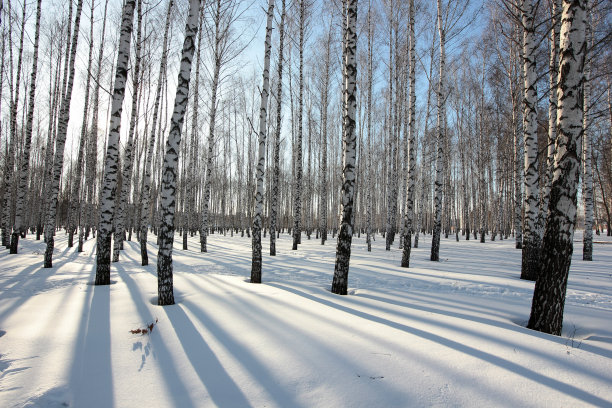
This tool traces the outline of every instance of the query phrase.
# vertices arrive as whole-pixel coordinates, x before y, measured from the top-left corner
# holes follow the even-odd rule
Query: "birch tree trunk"
[[[301,201],[302,179],[302,150],[303,128],[303,100],[304,80],[303,76],[304,62],[304,29],[305,9],[304,0],[299,0],[300,11],[299,24],[299,80],[298,103],[298,115],[297,113],[298,129],[295,151],[295,163],[296,169],[294,207],[293,240],[292,250],[297,250],[301,239]]]
[[[578,144],[583,132],[583,87],[585,79],[584,71],[586,48],[586,0],[563,0],[561,21],[559,74],[558,83],[557,136],[555,154],[555,166],[546,226],[542,248],[540,273],[536,281],[528,328],[555,335],[561,335],[568,275],[573,251],[573,237],[577,211],[577,190],[580,168],[578,150]]]
[[[441,219],[443,192],[442,185],[443,169],[444,145],[445,131],[444,127],[446,111],[445,112],[444,92],[445,82],[445,30],[442,21],[442,9],[441,0],[437,0],[438,25],[440,48],[439,77],[437,97],[437,146],[435,190],[434,204],[435,210],[432,241],[430,261],[439,261],[439,254],[441,227]]]
[[[208,150],[203,204],[202,221],[200,235],[201,252],[207,252],[207,241],[208,231],[210,227],[209,213],[212,177],[212,170],[214,155],[215,131],[217,106],[217,95],[219,83],[219,78],[221,66],[221,52],[220,47],[221,35],[220,31],[221,7],[221,2],[217,0],[217,13],[215,16],[215,23],[214,70],[212,84],[209,121]]]
[[[18,250],[18,241],[21,233],[25,235],[27,227],[24,222],[26,198],[28,187],[29,166],[31,142],[33,130],[33,118],[35,98],[38,56],[41,9],[42,0],[38,0],[37,4],[35,30],[33,55],[32,60],[32,69],[30,83],[27,118],[26,122],[25,137],[19,173],[19,177],[14,227],[11,239],[10,254],[17,254]]]
[[[87,158],[86,164],[87,196],[86,200],[88,204],[86,220],[79,233],[79,250],[82,250],[83,238],[87,239],[90,229],[93,230],[96,223],[95,208],[95,204],[97,199],[96,195],[95,184],[97,169],[98,141],[98,128],[100,83],[101,79],[104,50],[108,4],[108,0],[105,3],[99,54],[96,69],[95,83],[92,101],[92,116],[91,133],[89,139]]]
[[[367,208],[366,221],[366,235],[367,251],[371,253],[372,233],[372,193],[374,188],[373,183],[372,140],[372,99],[373,77],[373,53],[374,31],[374,26],[371,21],[372,17],[371,0],[368,2],[368,16],[367,20],[368,34],[368,48],[367,53],[368,57],[367,86],[367,117],[366,122],[368,138],[367,143],[368,147],[367,168],[366,204]]]
[[[513,157],[514,193],[514,205],[513,203],[514,215],[515,249],[522,249],[523,245],[522,220],[522,178],[523,172],[521,168],[521,139],[519,135],[519,122],[518,118],[519,114],[518,107],[518,90],[516,86],[516,65],[514,61],[516,54],[514,44],[511,44],[510,56],[512,67],[508,72],[509,85],[510,89],[512,106],[511,117],[511,122],[513,137]]]
[[[189,229],[193,236],[194,227],[197,223],[198,218],[196,208],[196,197],[197,185],[196,180],[199,170],[198,156],[199,152],[199,137],[200,133],[199,120],[199,98],[200,76],[202,41],[203,30],[202,27],[204,20],[204,11],[205,7],[201,6],[200,11],[196,56],[196,68],[194,84],[193,101],[193,108],[191,134],[190,153],[190,164],[188,172],[189,175],[187,193],[188,191],[188,203],[187,216],[183,224],[183,230]],[[184,231],[183,236],[183,250],[187,250],[187,233]]]
[[[558,48],[559,26],[559,0],[551,0],[551,25],[549,41],[550,42],[549,61],[549,89],[548,120],[548,141],[545,179],[542,192],[541,206],[538,219],[539,225],[539,229],[543,234],[547,213],[554,166],[554,150],[556,134],[556,112],[557,106],[556,91],[557,93],[556,84],[558,73]]]
[[[24,38],[26,19],[26,5],[24,1],[21,28],[21,29],[15,80],[13,82],[13,48],[12,44],[9,45],[10,59],[10,84],[13,90],[10,96],[9,130],[10,140],[8,143],[8,151],[5,155],[4,192],[2,211],[2,245],[10,250],[11,233],[10,228],[12,200],[12,189],[11,184],[14,180],[15,151],[18,138],[17,131],[17,112],[20,94],[21,72]],[[8,3],[9,15],[9,38],[12,39],[12,27],[13,25],[11,17],[12,13],[10,0]]]
[[[93,35],[94,19],[95,1],[92,0],[90,12],[90,39],[87,70],[87,79],[86,79],[83,115],[77,160],[76,171],[76,181],[72,183],[71,200],[71,204],[69,216],[68,235],[69,233],[68,243],[68,247],[72,247],[74,234],[77,222],[77,215],[79,213],[78,220],[81,224],[80,209],[82,205],[81,194],[81,178],[83,171],[83,165],[85,152],[88,141],[87,135],[89,106],[89,96],[91,75],[88,75],[91,71],[93,56]],[[82,253],[82,239],[80,239],[77,251]]]
[[[149,137],[144,169],[142,188],[142,203],[139,239],[141,251],[141,262],[142,266],[148,265],[147,239],[148,227],[150,220],[151,184],[153,155],[155,150],[156,129],[158,118],[163,84],[167,61],[168,36],[173,0],[169,0],[168,5],[165,24],[161,60],[154,100],[151,131]]]
[[[123,162],[122,180],[119,201],[119,207],[116,218],[112,262],[119,262],[119,252],[123,247],[123,242],[125,231],[125,226],[128,198],[131,187],[131,178],[133,158],[133,152],[134,135],[138,114],[139,89],[141,78],[140,74],[141,66],[142,18],[142,0],[137,0],[137,13],[138,29],[136,37],[135,54],[135,60],[133,65],[132,98],[132,102],[127,144],[125,146],[125,150]]]
[[[327,235],[328,225],[327,221],[328,217],[328,119],[329,97],[330,68],[331,64],[331,51],[332,31],[330,26],[326,43],[325,57],[323,77],[321,112],[321,180],[320,223],[321,245],[324,245],[327,240]]]
[[[415,131],[416,89],[416,80],[415,67],[416,63],[414,19],[415,14],[414,5],[414,0],[409,0],[409,17],[408,30],[409,52],[408,60],[409,92],[408,119],[408,174],[406,190],[406,210],[404,224],[404,243],[401,264],[402,267],[409,267],[411,248],[412,234],[414,214],[414,202],[416,179],[416,154]]]
[[[263,76],[263,82],[261,94],[261,100],[259,120],[258,161],[256,169],[256,183],[255,206],[253,219],[252,236],[252,258],[251,283],[261,283],[262,261],[261,235],[263,210],[265,157],[266,150],[265,147],[267,126],[267,108],[270,84],[269,83],[269,75],[271,52],[271,43],[272,27],[274,12],[274,0],[269,0],[268,6],[265,45],[265,50]]]
[[[192,62],[195,51],[195,41],[198,28],[199,13],[201,5],[200,0],[189,0],[189,11],[185,28],[185,37],[182,50],[180,68],[177,83],[175,102],[170,124],[170,130],[166,144],[160,192],[161,222],[159,230],[159,246],[157,267],[158,283],[158,305],[162,306],[174,304],[172,251],[174,240],[174,220],[176,204],[176,195],[177,187],[176,183],[181,136],[181,132],[188,100]]]
[[[583,145],[583,154],[584,173],[583,180],[584,212],[583,258],[584,261],[592,261],[593,245],[593,214],[594,202],[593,181],[592,158],[592,133],[590,129],[590,114],[589,116],[591,90],[590,77],[590,72],[591,64],[586,54],[585,59],[584,97],[583,108],[583,133],[582,137]],[[586,42],[586,46],[588,49],[592,42],[590,24],[590,12],[588,9],[588,0],[585,0],[585,7],[587,11]]]
[[[126,0],[123,8],[114,86],[111,109],[110,127],[108,137],[105,160],[103,180],[101,187],[100,200],[100,210],[97,239],[96,270],[95,285],[110,285],[110,278],[111,244],[113,221],[115,210],[115,195],[117,184],[119,149],[119,142],[122,108],[124,98],[133,22],[133,17],[135,5],[135,0]]]
[[[521,279],[536,280],[539,268],[540,234],[537,228],[539,179],[538,164],[537,119],[537,94],[536,83],[537,79],[536,62],[537,46],[535,36],[535,11],[536,7],[532,0],[522,0],[520,8],[523,28],[523,73],[524,85],[523,106],[524,112],[523,116],[524,156],[524,196],[525,216],[523,236]]]
[[[64,151],[70,112],[70,104],[72,93],[74,79],[76,54],[79,34],[81,12],[82,8],[83,0],[79,0],[77,4],[77,8],[70,52],[69,72],[65,90],[61,99],[60,113],[56,138],[55,152],[55,156],[53,164],[53,177],[51,181],[51,191],[45,233],[47,244],[44,259],[44,268],[52,268],[52,257],[54,246],[54,232],[56,221],[56,213],[62,170]]]
[[[344,0],[346,9],[345,24],[346,29],[344,35],[343,41],[345,45],[343,95],[345,109],[343,113],[344,130],[343,139],[343,179],[341,195],[342,196],[340,226],[336,251],[336,259],[331,291],[336,294],[347,295],[349,266],[353,229],[353,206],[355,175],[356,149],[356,123],[355,119],[356,107],[356,92],[357,66],[356,62],[357,40],[357,0]]]
[[[276,240],[277,222],[279,203],[280,150],[282,118],[282,89],[283,67],[284,26],[286,9],[285,0],[281,0],[282,8],[279,29],[279,48],[278,71],[277,104],[276,129],[275,131],[273,157],[274,163],[272,185],[272,194],[270,208],[270,256],[276,256]]]

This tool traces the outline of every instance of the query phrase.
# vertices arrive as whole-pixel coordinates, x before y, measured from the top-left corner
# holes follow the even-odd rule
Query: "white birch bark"
[[[415,68],[416,64],[414,18],[415,14],[414,5],[414,0],[409,0],[409,14],[408,31],[409,51],[408,62],[409,90],[408,113],[408,174],[406,190],[406,210],[404,224],[403,250],[401,264],[402,267],[409,267],[411,248],[411,238],[413,230],[414,208],[414,202],[416,179],[416,140],[415,136],[416,92],[416,77]]]
[[[444,139],[445,138],[444,119],[446,114],[444,101],[445,83],[445,37],[446,33],[442,21],[442,8],[441,1],[437,0],[437,5],[440,52],[439,72],[437,98],[437,117],[436,170],[434,205],[435,209],[430,260],[433,261],[439,261],[439,255],[441,228],[441,218],[443,193],[442,182],[443,175]]]
[[[536,6],[532,0],[521,0],[520,6],[523,29],[523,78],[524,82],[523,91],[523,112],[524,162],[524,205],[525,215],[523,237],[521,279],[533,280],[537,278],[539,264],[540,234],[537,228],[539,193],[538,152],[537,129],[537,94],[536,83],[537,79],[536,62],[537,45],[535,35],[535,14]]]
[[[82,120],[76,168],[76,179],[71,188],[71,205],[69,215],[68,247],[73,247],[73,241],[74,233],[77,228],[77,220],[80,225],[82,221],[80,208],[82,207],[81,192],[82,178],[84,158],[87,144],[89,144],[87,135],[89,107],[90,76],[93,58],[93,37],[94,19],[95,1],[92,0],[90,11],[90,28],[88,60],[83,112],[83,120]],[[82,238],[80,233],[77,251],[82,253]]]
[[[556,84],[558,73],[558,60],[559,14],[560,10],[559,3],[560,0],[551,0],[551,26],[549,38],[549,89],[548,120],[548,141],[545,180],[543,186],[540,212],[538,217],[539,227],[539,231],[543,233],[547,214],[552,177],[554,166],[554,150],[556,134],[556,112],[557,106],[556,91],[557,93]]]
[[[106,0],[104,8],[100,46],[96,68],[95,83],[92,100],[92,114],[91,133],[89,137],[88,150],[86,164],[86,191],[87,215],[83,214],[82,218],[86,218],[79,232],[79,246],[82,250],[82,243],[83,239],[87,239],[90,231],[93,233],[94,227],[96,224],[96,202],[98,198],[96,192],[96,183],[98,144],[98,123],[100,102],[100,84],[102,73],[102,67],[104,56],[104,50],[106,27],[108,4],[109,0]]]
[[[201,252],[207,252],[207,238],[210,227],[210,221],[209,217],[211,196],[212,171],[214,155],[215,133],[217,106],[217,96],[221,66],[222,65],[221,44],[221,2],[218,0],[216,8],[214,36],[215,36],[214,55],[214,68],[212,84],[209,120],[208,148],[204,192],[203,202],[202,221],[200,231],[200,236]]]
[[[70,103],[72,94],[75,70],[75,62],[78,43],[81,13],[83,0],[79,0],[77,4],[77,8],[70,51],[69,73],[66,83],[66,92],[62,94],[56,139],[55,142],[55,155],[53,165],[53,176],[51,181],[51,185],[49,203],[45,233],[47,245],[44,257],[44,268],[52,268],[52,257],[54,246],[54,232],[56,221],[56,212],[62,171],[63,165],[64,151],[70,112]]]
[[[298,127],[295,150],[295,170],[296,174],[294,192],[294,204],[293,241],[292,250],[298,250],[298,245],[301,241],[301,203],[302,181],[302,150],[303,128],[303,106],[304,80],[303,76],[304,64],[304,30],[305,8],[304,0],[299,0],[300,13],[299,22],[299,70],[298,111],[297,115]]]
[[[556,335],[561,335],[567,282],[573,249],[573,239],[577,210],[577,189],[580,170],[578,143],[583,133],[583,87],[585,79],[584,71],[586,48],[586,0],[563,0],[562,7],[560,42],[560,53],[557,97],[558,101],[557,118],[557,136],[555,148],[555,164],[546,227],[543,240],[540,273],[536,282],[528,328]]]
[[[135,60],[133,65],[132,98],[132,102],[128,134],[128,138],[125,149],[123,164],[121,189],[119,199],[119,207],[116,215],[112,261],[119,262],[119,252],[123,247],[123,242],[125,231],[125,226],[128,196],[131,188],[131,178],[133,158],[133,154],[134,134],[138,116],[139,84],[142,79],[140,75],[141,67],[142,17],[142,0],[137,0],[137,16],[138,28],[136,37],[135,52]]]
[[[31,142],[33,130],[34,109],[36,85],[38,56],[41,9],[42,0],[38,0],[37,4],[33,55],[28,104],[28,109],[26,122],[25,137],[19,171],[19,177],[14,227],[11,239],[10,254],[17,254],[18,250],[18,241],[21,234],[25,235],[27,227],[24,222],[25,214],[26,197],[28,186],[30,154]]]
[[[144,266],[148,265],[147,236],[150,219],[151,185],[152,171],[151,167],[155,148],[156,132],[163,84],[167,61],[168,36],[172,6],[173,6],[173,0],[169,0],[168,4],[165,23],[161,60],[154,100],[151,131],[149,136],[145,162],[142,186],[142,202],[139,239],[141,251],[141,265]]]
[[[356,109],[356,93],[357,66],[356,62],[357,40],[357,0],[343,0],[346,8],[345,24],[346,28],[343,41],[345,45],[343,95],[345,109],[343,113],[344,130],[343,139],[343,178],[341,196],[342,196],[340,226],[336,251],[336,259],[331,291],[336,294],[347,295],[349,266],[353,229],[353,222],[356,154],[356,123],[355,119]]]
[[[258,160],[256,171],[256,182],[255,205],[253,218],[252,237],[252,258],[251,283],[261,283],[262,261],[261,234],[263,211],[264,185],[265,155],[266,151],[265,147],[267,126],[267,109],[269,94],[269,75],[271,52],[271,45],[272,25],[274,13],[274,0],[269,0],[268,6],[265,45],[265,50],[262,88],[259,121]]]
[[[118,52],[111,109],[110,125],[107,143],[105,159],[103,181],[101,185],[99,219],[97,236],[96,272],[95,285],[110,285],[111,238],[112,238],[113,219],[115,211],[115,196],[117,185],[119,150],[119,142],[122,108],[125,91],[126,82],[135,4],[135,0],[126,0],[122,14]]]
[[[174,239],[174,219],[176,207],[177,175],[181,134],[186,108],[187,108],[192,62],[195,51],[195,43],[201,4],[200,0],[189,0],[189,11],[185,28],[185,37],[182,50],[180,68],[177,83],[176,95],[170,125],[170,131],[167,139],[160,190],[160,202],[161,222],[159,230],[159,246],[157,267],[158,283],[158,305],[162,306],[174,304],[172,254]]]
[[[368,57],[367,86],[367,114],[366,122],[368,139],[367,142],[368,147],[367,168],[366,205],[367,209],[366,220],[366,235],[367,251],[371,253],[372,239],[372,225],[373,221],[372,216],[372,193],[374,189],[373,182],[372,140],[372,99],[373,77],[373,53],[374,31],[374,26],[372,23],[372,17],[371,0],[368,2],[368,16],[367,20],[368,34],[368,48],[367,53]]]
[[[18,138],[17,127],[17,113],[20,96],[20,89],[24,42],[24,38],[26,19],[26,3],[24,3],[22,10],[22,18],[16,70],[16,78],[13,78],[13,47],[11,43],[9,49],[10,75],[9,79],[12,90],[10,94],[9,133],[8,150],[5,155],[4,186],[4,193],[2,210],[2,245],[9,249],[10,247],[11,233],[10,224],[13,193],[12,183],[14,183],[15,150]],[[9,17],[9,39],[12,39],[12,9],[10,0],[8,1]]]
[[[278,220],[279,200],[280,156],[281,129],[282,123],[282,89],[283,67],[284,31],[286,8],[285,0],[281,0],[282,7],[279,28],[279,46],[278,69],[277,101],[276,114],[276,125],[274,141],[273,158],[274,162],[272,184],[272,194],[270,208],[270,256],[276,256],[276,240]]]
[[[592,132],[590,129],[590,122],[591,118],[589,113],[590,105],[591,89],[590,76],[591,64],[588,56],[585,56],[584,85],[583,120],[583,133],[582,138],[583,146],[582,150],[583,154],[583,166],[584,170],[583,179],[584,217],[583,252],[583,261],[592,261],[593,249],[593,217],[594,201],[593,180],[592,157]],[[590,24],[590,14],[588,0],[586,0],[587,17],[586,38],[586,48],[592,43]]]

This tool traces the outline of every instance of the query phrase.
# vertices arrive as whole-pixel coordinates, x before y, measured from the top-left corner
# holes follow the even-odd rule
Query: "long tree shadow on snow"
[[[190,400],[188,391],[184,384],[179,380],[178,370],[166,345],[160,340],[153,344],[153,351],[156,357],[164,368],[161,372],[166,380],[170,394],[174,401],[174,406],[189,407],[195,407],[194,401]],[[130,295],[130,299],[133,301],[140,316],[140,320],[144,322],[149,322],[155,320],[149,308],[143,299],[142,292],[135,281],[120,263],[114,263],[113,265],[117,271],[119,278],[125,283]],[[158,332],[156,331],[148,336],[157,338]],[[145,365],[146,355],[141,363],[141,368]],[[137,343],[134,343],[133,350],[137,349]],[[141,267],[148,271],[149,267]]]
[[[449,310],[441,309],[429,305],[427,306],[412,303],[408,303],[389,299],[379,296],[361,293],[353,296],[360,298],[364,298],[374,300],[383,304],[395,305],[403,308],[422,311],[428,313],[447,316],[478,323],[504,330],[513,331],[519,331],[522,333],[542,338],[562,345],[567,343],[567,339],[560,337],[547,335],[530,330],[512,323],[507,323],[484,317],[480,317]],[[495,337],[483,332],[477,334],[482,338],[487,338],[492,342],[504,345],[521,351],[522,352],[532,354],[537,357],[541,355],[528,348],[512,342],[505,340],[504,336]],[[612,353],[607,350],[594,346],[588,344],[582,343],[581,349],[606,358],[612,358]],[[563,362],[572,368],[573,371],[579,371],[588,376],[594,377],[605,382],[610,381],[610,378],[603,377],[596,375],[591,371],[587,371],[582,367],[570,361]],[[447,322],[446,324],[454,330],[468,334],[473,333],[462,325],[457,325]],[[398,311],[389,308],[377,306],[389,314],[399,315]],[[426,323],[431,323],[431,321],[412,315],[411,318],[422,321]],[[549,353],[547,358],[554,359],[556,355]]]
[[[572,385],[546,376],[513,362],[494,355],[489,353],[432,333],[396,322],[342,305],[327,299],[324,299],[291,287],[276,283],[268,283],[268,285],[287,291],[307,299],[361,318],[397,329],[428,340],[477,358],[549,387],[563,393],[581,400],[588,403],[600,406],[607,406],[609,402],[595,395],[591,394]]]
[[[95,286],[91,284],[87,285],[83,310],[77,332],[78,337],[76,343],[70,375],[70,382],[73,402],[71,405],[77,407],[95,406],[102,401],[109,401],[109,406],[114,406],[114,395],[111,359],[110,316],[110,286]]]
[[[163,309],[171,323],[185,353],[195,371],[208,392],[213,402],[219,406],[227,405],[230,400],[233,405],[243,407],[251,406],[238,386],[228,374],[193,323],[183,310],[183,306],[193,309],[189,302],[185,301],[183,303],[171,306],[164,306]]]
[[[21,270],[18,274],[4,281],[0,280],[1,284],[0,289],[0,295],[4,300],[8,299],[12,299],[13,303],[0,314],[0,320],[10,315],[29,298],[36,294],[59,287],[69,286],[74,284],[74,275],[61,280],[56,279],[52,282],[48,282],[52,278],[57,278],[59,269],[65,265],[73,262],[80,256],[76,251],[70,252],[71,248],[67,248],[54,258],[53,268],[43,268],[42,261],[27,266]],[[23,254],[7,255],[9,257],[19,257]]]
[[[229,375],[183,309],[188,303],[180,300],[178,304],[162,307],[177,337],[186,356],[212,400],[218,406],[226,406],[230,400],[235,406],[246,407],[251,406],[239,387]],[[173,360],[172,354],[160,337],[156,336],[153,342],[153,348],[156,357],[164,368],[163,373],[176,407],[195,407],[198,405],[189,397],[189,392],[180,379],[177,368]],[[152,317],[148,306],[143,300],[142,295],[136,283],[119,263],[114,264],[120,277],[126,284],[139,313],[144,321],[151,321]],[[151,253],[149,267],[142,267],[147,272],[156,277],[157,274],[151,270],[155,267],[155,258],[151,263]],[[141,261],[130,256],[125,252],[121,254],[133,262]],[[180,291],[175,289],[175,299],[182,299]],[[138,245],[134,243],[130,243],[135,249]]]

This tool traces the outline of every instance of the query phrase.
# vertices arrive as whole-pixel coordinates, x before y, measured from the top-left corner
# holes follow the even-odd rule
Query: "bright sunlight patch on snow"
[[[400,268],[401,250],[385,251],[383,238],[374,242],[372,253],[366,252],[364,237],[354,239],[349,277],[349,296],[336,296],[329,292],[334,265],[335,239],[324,246],[304,236],[299,251],[291,251],[291,237],[283,234],[277,242],[277,257],[268,256],[264,245],[262,285],[250,284],[250,237],[210,235],[207,254],[199,253],[199,237],[189,238],[190,251],[182,251],[178,238],[173,255],[176,306],[156,307],[156,245],[150,244],[150,265],[142,268],[138,243],[126,241],[120,262],[112,264],[112,286],[94,287],[95,240],[87,240],[83,254],[67,246],[66,235],[58,232],[53,269],[42,269],[43,242],[20,240],[20,255],[10,255],[3,247],[0,253],[0,407],[289,407],[546,406],[551,407],[612,406],[612,241],[594,244],[594,262],[581,261],[582,243],[576,240],[566,300],[563,338],[534,332],[523,327],[529,316],[533,283],[520,280],[520,252],[511,240],[488,242],[441,240],[441,262],[429,262],[430,236],[420,238],[420,247],[412,252],[411,269]],[[158,321],[146,335],[130,333]]]

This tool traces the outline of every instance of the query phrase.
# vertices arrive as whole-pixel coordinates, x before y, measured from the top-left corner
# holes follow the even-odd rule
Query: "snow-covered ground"
[[[366,252],[364,237],[354,239],[347,297],[329,293],[334,264],[335,239],[323,246],[304,237],[299,251],[291,251],[290,237],[283,234],[278,242],[278,257],[264,255],[263,284],[250,285],[250,238],[210,235],[208,254],[199,253],[198,237],[190,238],[190,251],[182,251],[177,241],[174,258],[176,306],[156,307],[156,246],[150,244],[150,266],[140,267],[139,245],[127,241],[119,263],[112,265],[112,286],[94,287],[95,241],[87,241],[83,254],[67,248],[65,235],[58,232],[53,269],[42,269],[43,244],[27,239],[20,242],[20,255],[9,255],[3,247],[0,253],[0,407],[276,407],[414,407],[418,406],[547,407],[612,406],[612,240],[597,235],[593,263],[581,261],[582,243],[577,241],[567,294],[563,338],[526,330],[524,326],[529,316],[533,283],[520,280],[520,251],[514,249],[512,240],[489,242],[441,240],[441,263],[429,262],[430,236],[421,237],[419,249],[413,249],[411,269],[400,268],[401,250],[384,251],[384,240],[378,237],[371,253]],[[144,335],[130,333],[157,321],[152,333]]]

